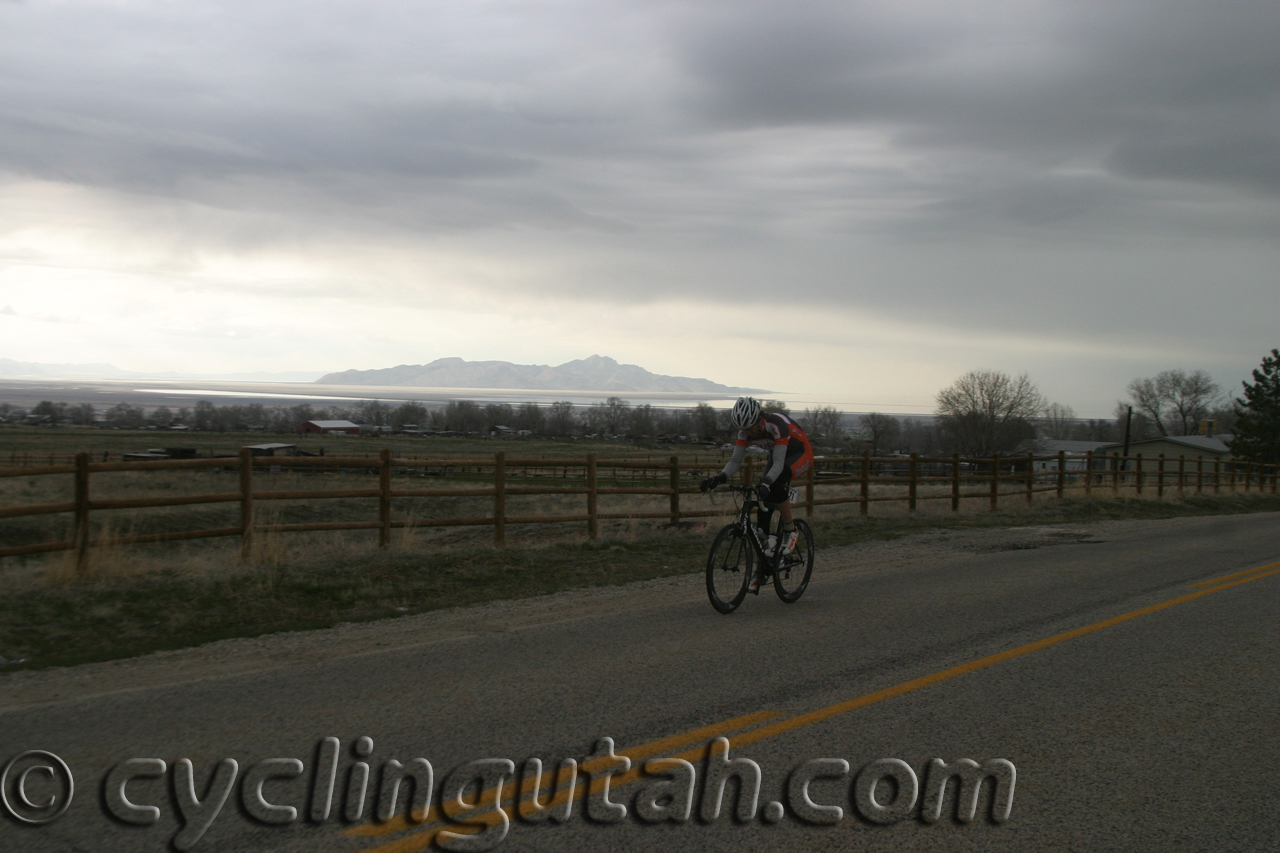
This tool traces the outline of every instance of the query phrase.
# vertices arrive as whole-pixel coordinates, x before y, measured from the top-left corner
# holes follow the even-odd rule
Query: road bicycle
[[[749,591],[757,595],[760,587],[772,579],[777,596],[785,603],[795,603],[807,588],[812,570],[814,554],[812,529],[805,521],[796,518],[794,525],[798,538],[794,550],[788,554],[770,553],[767,534],[754,524],[754,514],[760,503],[754,487],[746,485],[717,486],[741,498],[737,520],[719,531],[709,553],[706,570],[707,591],[712,605],[720,613],[730,613],[737,609]],[[755,570],[760,573],[760,582],[755,590],[748,589]],[[776,542],[780,542],[781,517],[773,534]],[[709,494],[714,503],[714,488]]]

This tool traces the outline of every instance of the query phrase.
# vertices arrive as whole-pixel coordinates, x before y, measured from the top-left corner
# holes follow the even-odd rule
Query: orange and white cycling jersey
[[[813,454],[811,444],[802,428],[788,416],[780,413],[767,413],[763,415],[765,435],[754,440],[749,437],[747,431],[739,430],[736,445],[744,450],[750,444],[772,452],[774,460],[782,455],[783,466],[789,469],[793,477],[797,477],[807,471],[813,461]],[[778,448],[785,448],[783,454],[778,453]],[[775,475],[769,479],[777,479]]]

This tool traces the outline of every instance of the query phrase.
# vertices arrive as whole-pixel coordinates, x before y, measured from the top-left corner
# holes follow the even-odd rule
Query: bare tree
[[[391,407],[382,401],[376,400],[367,400],[358,403],[356,414],[356,421],[361,424],[367,425],[384,426],[389,424],[392,413]]]
[[[533,402],[525,402],[519,406],[514,417],[513,427],[519,430],[527,430],[538,435],[544,431],[545,415],[543,409]]]
[[[569,435],[573,433],[575,424],[574,407],[570,401],[555,401],[548,408],[546,423],[546,429],[550,435]]]
[[[651,437],[656,434],[657,411],[649,404],[643,404],[632,409],[629,420],[630,424],[629,430],[632,434]]]
[[[934,425],[917,418],[903,418],[901,422],[901,436],[899,443],[903,449],[909,452],[917,452],[924,455],[935,455],[942,451],[939,442],[939,431]]]
[[[32,410],[31,414],[43,418],[48,418],[48,422],[54,426],[65,420],[65,414],[68,404],[64,402],[56,403],[46,400],[37,404]]]
[[[1127,389],[1135,415],[1140,415],[1146,423],[1151,424],[1159,435],[1168,435],[1167,430],[1163,422],[1165,408],[1155,380],[1149,379],[1136,379],[1131,382]],[[1116,409],[1118,419],[1127,416],[1127,404],[1119,402]]]
[[[971,371],[958,379],[953,385],[939,392],[935,412],[944,447],[969,456],[985,456],[999,451],[1011,449],[1022,439],[1035,437],[1031,421],[1041,415],[1047,406],[1047,401],[1025,374],[1014,378],[997,371]]]
[[[686,435],[693,432],[696,436],[697,432],[692,415],[693,410],[681,408],[656,411],[657,423],[655,428],[659,434],[667,434]],[[714,412],[712,409],[712,423],[714,423]]]
[[[581,430],[585,435],[594,436],[607,432],[608,413],[606,402],[597,402],[587,406],[578,413],[578,424]]]
[[[198,400],[195,406],[193,413],[194,427],[199,431],[220,429],[217,407],[208,400]]]
[[[838,446],[843,433],[843,413],[831,406],[822,406],[811,409],[806,408],[801,424],[812,441],[821,436],[825,445]]]
[[[1172,371],[1176,376],[1169,384],[1169,397],[1171,412],[1170,421],[1182,436],[1198,433],[1200,421],[1208,416],[1212,408],[1222,399],[1223,393],[1222,388],[1204,371],[1198,370],[1191,373],[1177,376],[1182,371]]]
[[[412,401],[406,401],[395,407],[391,413],[390,424],[395,427],[401,427],[407,424],[422,426],[426,422],[428,417],[426,407],[420,403]]]
[[[484,407],[485,428],[491,431],[499,425],[509,429],[514,420],[515,412],[512,406],[506,403],[488,403]]]
[[[82,403],[71,407],[68,413],[72,423],[77,424],[90,425],[94,424],[95,418],[95,412],[92,404]]]
[[[126,402],[114,404],[106,411],[104,419],[108,426],[121,428],[136,429],[142,428],[146,422],[145,413],[143,409]]]
[[[1181,370],[1168,370],[1149,378],[1134,379],[1127,388],[1135,413],[1140,413],[1153,424],[1160,435],[1187,435],[1197,433],[1200,419],[1205,418],[1222,397],[1222,390],[1205,371],[1198,370],[1188,373]]]
[[[700,437],[706,438],[715,434],[719,428],[717,411],[706,403],[698,403],[691,412],[692,427]]]
[[[872,456],[878,456],[883,451],[891,448],[901,433],[901,422],[894,416],[873,412],[861,417],[859,421],[864,437],[870,444],[869,450]]]
[[[446,405],[444,418],[447,430],[463,433],[478,432],[482,431],[486,426],[484,412],[477,402],[469,400],[453,400]]]
[[[1069,406],[1058,403],[1052,403],[1047,406],[1038,422],[1040,437],[1058,440],[1069,440],[1074,438],[1078,432],[1078,424],[1074,410]]]
[[[1085,441],[1108,442],[1115,442],[1120,436],[1117,431],[1115,422],[1105,419],[1090,419],[1079,424],[1078,438]]]
[[[608,397],[603,405],[604,421],[603,425],[604,431],[610,434],[619,434],[625,432],[631,407],[626,400],[616,397]]]

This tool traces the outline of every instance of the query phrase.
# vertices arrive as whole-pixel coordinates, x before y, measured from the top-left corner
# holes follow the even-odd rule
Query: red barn
[[[304,433],[319,434],[346,434],[360,436],[360,427],[348,420],[311,420],[300,426],[299,431]]]

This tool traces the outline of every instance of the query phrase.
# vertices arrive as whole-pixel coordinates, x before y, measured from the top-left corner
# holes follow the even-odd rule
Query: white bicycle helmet
[[[742,397],[737,400],[732,410],[730,418],[734,426],[743,430],[748,430],[755,426],[761,415],[761,405],[752,397]]]

